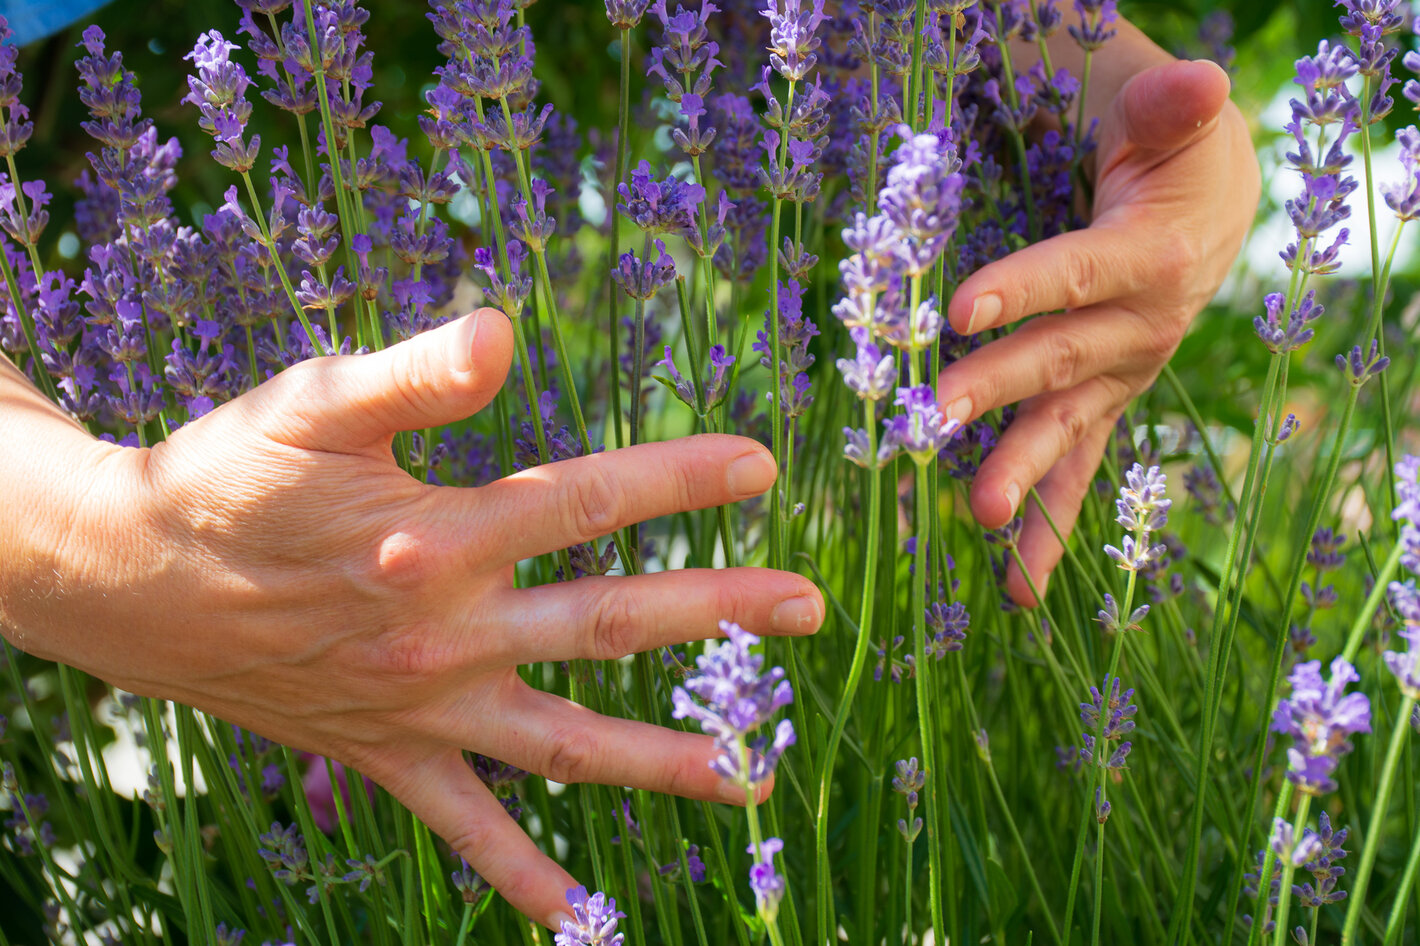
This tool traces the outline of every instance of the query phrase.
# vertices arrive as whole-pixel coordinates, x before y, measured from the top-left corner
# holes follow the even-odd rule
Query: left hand
[[[943,413],[965,423],[1001,406],[1020,402],[1017,415],[979,471],[971,489],[972,513],[985,528],[1000,528],[1018,514],[1025,516],[1019,551],[1040,593],[1064,552],[1037,505],[1021,501],[1034,485],[1062,533],[1069,536],[1116,421],[1129,401],[1152,384],[1181,341],[1193,317],[1207,304],[1224,278],[1253,219],[1260,192],[1258,167],[1245,121],[1229,99],[1227,74],[1211,62],[1173,62],[1141,71],[1122,87],[1101,119],[1092,225],[1033,245],[977,270],[958,287],[946,313],[955,331],[975,334],[1046,312],[944,369],[939,380]],[[1035,605],[1028,583],[1013,564],[1008,573],[1007,591],[1019,604]]]

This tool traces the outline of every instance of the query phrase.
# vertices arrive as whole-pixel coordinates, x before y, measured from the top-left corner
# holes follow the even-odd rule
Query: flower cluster
[[[618,921],[626,915],[617,910],[615,900],[600,892],[589,894],[585,886],[579,886],[567,892],[566,899],[572,910],[572,920],[562,920],[560,931],[554,934],[554,946],[622,946],[625,940],[624,934],[617,931]]]
[[[1124,769],[1133,744],[1121,739],[1135,728],[1134,718],[1138,707],[1130,702],[1135,691],[1131,688],[1122,692],[1119,678],[1106,675],[1102,688],[1090,687],[1091,702],[1079,704],[1081,721],[1090,728],[1082,734],[1083,747],[1079,751],[1079,759],[1086,765],[1097,764],[1110,772]],[[1120,743],[1111,752],[1107,747],[1114,742]],[[1097,748],[1097,737],[1102,737],[1104,745]]]
[[[710,764],[713,771],[747,789],[768,779],[784,750],[795,742],[794,726],[787,718],[778,722],[771,742],[767,735],[752,739],[751,735],[780,709],[792,702],[793,693],[781,667],[762,673],[763,657],[750,651],[760,639],[729,620],[720,622],[719,629],[728,639],[696,658],[697,671],[685,680],[684,687],[676,687],[672,695],[674,719],[694,719],[706,733],[712,735],[721,754]]]
[[[1165,496],[1167,478],[1156,465],[1146,470],[1142,464],[1135,463],[1125,476],[1126,481],[1120,490],[1120,496],[1116,501],[1117,515],[1115,521],[1130,532],[1122,538],[1121,546],[1105,545],[1105,551],[1122,570],[1138,571],[1165,552],[1166,546],[1152,542],[1153,534],[1161,530],[1167,522],[1167,513],[1172,504]]]
[[[899,832],[909,844],[915,841],[923,826],[922,818],[915,815],[919,800],[919,794],[924,787],[927,774],[919,767],[918,758],[914,757],[896,762],[896,773],[891,782],[894,792],[902,795],[907,806],[907,818],[899,820],[897,825]]]
[[[1290,697],[1280,701],[1273,717],[1272,731],[1292,736],[1295,743],[1288,750],[1288,778],[1302,791],[1315,795],[1325,794],[1335,790],[1336,784],[1331,777],[1341,756],[1351,750],[1350,735],[1359,732],[1370,732],[1370,707],[1368,698],[1361,692],[1346,693],[1346,686],[1361,679],[1354,667],[1341,656],[1332,661],[1330,681],[1322,679],[1320,660],[1300,663],[1287,678],[1292,690]]]

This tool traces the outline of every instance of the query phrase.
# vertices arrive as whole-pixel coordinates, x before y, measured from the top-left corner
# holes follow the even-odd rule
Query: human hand
[[[1070,534],[1116,421],[1129,401],[1152,384],[1182,339],[1190,323],[1220,286],[1252,221],[1259,196],[1259,172],[1248,131],[1239,111],[1228,100],[1227,74],[1210,62],[1174,62],[1139,72],[1119,90],[1101,121],[1092,222],[1088,228],[1054,237],[985,266],[964,281],[951,300],[947,315],[955,331],[970,335],[1046,312],[945,368],[939,380],[944,415],[966,422],[1005,405],[1020,402],[1015,418],[975,477],[971,492],[972,514],[988,529],[1008,524],[1033,485],[1064,535]],[[1036,503],[1027,503],[1018,551],[1041,593],[1064,551]],[[1024,606],[1036,603],[1026,580],[1013,564],[1006,579],[1009,595]]]
[[[552,925],[574,880],[521,831],[465,762],[462,750],[476,751],[561,782],[600,782],[743,805],[745,795],[710,771],[711,738],[599,715],[521,682],[516,667],[531,662],[611,658],[714,635],[721,617],[763,633],[804,634],[817,629],[825,609],[814,585],[802,577],[756,568],[670,572],[636,577],[597,577],[529,589],[514,588],[515,562],[589,540],[644,519],[732,502],[765,492],[776,476],[772,457],[753,440],[710,435],[635,447],[533,468],[475,490],[429,486],[409,477],[392,460],[392,433],[458,421],[489,402],[508,372],[513,331],[502,313],[484,310],[376,354],[315,359],[297,365],[182,429],[149,451],[93,444],[98,454],[53,567],[29,577],[25,599],[6,601],[4,625],[17,644],[42,657],[64,661],[134,692],[181,701],[290,746],[328,755],[370,776],[429,824],[521,912]]]

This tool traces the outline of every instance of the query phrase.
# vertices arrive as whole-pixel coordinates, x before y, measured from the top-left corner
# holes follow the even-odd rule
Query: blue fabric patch
[[[6,17],[14,34],[11,42],[18,47],[50,36],[107,4],[111,0],[0,0],[0,14]]]

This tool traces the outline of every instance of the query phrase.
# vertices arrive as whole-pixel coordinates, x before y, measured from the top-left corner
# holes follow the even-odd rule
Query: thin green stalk
[[[1413,887],[1417,874],[1420,870],[1420,832],[1413,838],[1410,852],[1397,891],[1390,915],[1384,932],[1384,946],[1392,946],[1399,942],[1408,905],[1408,893]]]
[[[1395,717],[1394,726],[1376,792],[1369,826],[1366,834],[1360,862],[1348,896],[1348,905],[1342,931],[1342,946],[1349,946],[1354,942],[1367,889],[1378,851],[1388,811],[1388,805],[1398,765],[1401,750],[1411,730],[1410,715],[1417,702],[1414,695],[1406,694]],[[1397,899],[1404,901],[1404,887]]]
[[[881,503],[881,470],[871,469],[865,473],[868,480],[867,521],[864,534],[863,587],[856,641],[848,675],[821,761],[817,812],[815,820],[816,848],[816,873],[819,916],[817,943],[830,942],[837,928],[832,892],[831,865],[828,855],[829,808],[834,764],[838,748],[863,672],[871,643],[876,589]],[[877,452],[877,425],[874,402],[864,401],[865,426],[869,440],[868,458],[874,458]]]
[[[916,567],[912,590],[915,666],[914,689],[924,767],[927,777],[925,787],[925,819],[929,860],[929,901],[933,930],[945,931],[944,915],[940,880],[942,876],[941,850],[938,836],[940,823],[938,788],[943,773],[937,769],[935,736],[931,729],[931,666],[926,659],[926,577],[928,570],[928,552],[931,500],[927,487],[928,477],[927,463],[915,463],[915,491]],[[909,356],[909,363],[916,362],[915,358]]]

